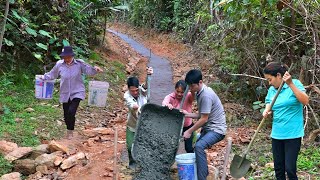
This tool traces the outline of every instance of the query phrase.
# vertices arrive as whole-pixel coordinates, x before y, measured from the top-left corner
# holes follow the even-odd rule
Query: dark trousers
[[[68,103],[63,103],[64,117],[65,123],[67,127],[68,130],[74,130],[75,122],[75,115],[78,107],[81,100],[80,98],[75,98],[71,100],[69,99]]]
[[[193,140],[195,133],[194,131],[191,135],[191,137],[187,139],[186,138],[184,142],[185,144],[185,149],[187,153],[192,153],[194,152],[193,145]],[[193,126],[193,122],[191,125],[187,127],[183,127],[183,133],[187,130],[191,128]]]
[[[289,179],[290,180],[298,180],[296,173],[297,168],[296,165],[297,160],[301,145],[301,138],[300,138],[281,140],[273,139],[272,137],[272,147],[274,163],[274,168],[277,180],[286,180],[286,177],[285,172],[286,172]]]

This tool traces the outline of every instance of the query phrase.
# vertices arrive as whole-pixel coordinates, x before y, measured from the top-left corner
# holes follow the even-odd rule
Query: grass
[[[3,156],[0,154],[0,177],[4,174],[10,173],[11,172],[13,167],[12,164],[5,160]]]
[[[17,143],[20,146],[25,146],[32,147],[41,144],[41,140],[47,140],[58,139],[63,135],[66,128],[64,124],[59,126],[57,121],[62,120],[63,115],[61,105],[58,100],[59,96],[59,83],[55,84],[54,98],[50,100],[39,100],[34,97],[34,75],[18,75],[9,73],[0,77],[0,139]],[[119,89],[124,84],[126,77],[125,66],[117,61],[108,61],[95,54],[89,62],[91,64],[98,64],[100,66],[105,68],[103,73],[100,73],[94,77],[85,77],[85,84],[87,84],[89,80],[95,80],[106,81],[110,83],[109,94],[108,104],[112,104],[115,101],[113,97],[120,97]],[[3,156],[0,155],[0,176],[7,173],[11,172],[12,164],[5,160]],[[27,112],[26,108],[32,108],[34,111]],[[16,77],[24,77],[23,81],[19,81],[22,79]],[[86,105],[88,101],[84,101],[84,105]],[[108,107],[112,109],[112,105]]]
[[[0,101],[3,107],[3,116],[1,117],[0,134],[0,138],[3,139],[15,142],[20,146],[34,146],[40,144],[40,140],[44,138],[41,136],[37,136],[37,131],[45,131],[41,127],[52,123],[52,119],[58,119],[60,116],[60,109],[49,107],[45,104],[48,103],[57,104],[58,102],[56,98],[52,100],[48,101],[41,101],[34,98],[34,93],[33,86],[27,85],[20,85],[18,82],[17,85],[12,84],[3,88],[2,86],[1,88],[4,93],[0,93]],[[59,130],[47,129],[47,131],[57,135],[59,134]],[[35,110],[31,112],[26,111],[27,108],[31,108]],[[39,118],[44,115],[49,118],[43,119]]]

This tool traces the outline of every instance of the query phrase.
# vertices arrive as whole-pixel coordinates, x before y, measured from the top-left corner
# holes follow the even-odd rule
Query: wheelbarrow
[[[132,154],[133,158],[139,165],[142,171],[144,169],[148,169],[148,173],[152,172],[156,174],[160,172],[168,172],[160,176],[169,176],[169,169],[173,164],[175,160],[175,156],[177,151],[179,147],[179,143],[181,138],[181,134],[184,123],[184,114],[180,112],[182,106],[186,95],[189,89],[187,88],[183,97],[180,105],[180,109],[173,109],[171,110],[166,107],[151,103],[147,103],[141,107],[141,113],[138,119],[137,127],[134,139],[132,150]],[[140,172],[136,177],[137,179],[142,178],[145,173]]]

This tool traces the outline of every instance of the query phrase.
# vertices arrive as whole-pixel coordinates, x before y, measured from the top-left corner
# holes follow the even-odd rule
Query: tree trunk
[[[4,17],[3,24],[0,36],[0,51],[1,53],[3,39],[5,31],[5,27],[8,14],[9,8],[9,0],[7,0],[6,3],[5,13]]]
[[[292,0],[290,4],[292,8],[290,8],[291,14],[291,26],[290,31],[291,37],[294,37],[296,34],[296,29],[295,31],[296,25],[296,21],[295,10],[293,8],[294,4],[293,0]],[[293,45],[294,47],[293,43],[291,43],[289,51],[289,61],[291,61],[290,64],[295,62],[294,53],[294,49]]]

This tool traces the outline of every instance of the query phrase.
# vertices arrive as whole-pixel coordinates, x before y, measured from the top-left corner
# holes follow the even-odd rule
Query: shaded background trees
[[[58,55],[62,46],[68,44],[76,45],[76,53],[80,56],[88,57],[91,51],[95,46],[103,44],[104,38],[100,35],[105,33],[106,24],[111,16],[117,20],[128,22],[135,26],[148,28],[161,32],[173,33],[177,40],[190,45],[194,53],[199,60],[199,65],[210,63],[209,72],[220,76],[220,82],[212,82],[212,86],[219,87],[221,92],[225,92],[226,100],[250,104],[254,101],[263,101],[267,86],[266,81],[260,79],[243,76],[247,74],[258,77],[263,77],[262,69],[270,61],[279,61],[289,64],[294,63],[293,76],[301,80],[308,89],[308,93],[311,97],[311,107],[315,107],[315,113],[319,114],[318,108],[320,103],[319,92],[320,41],[319,37],[320,15],[318,9],[320,9],[320,2],[312,0],[241,0],[237,1],[231,0],[142,0],[120,0],[116,1],[100,0],[69,0],[19,1],[10,0],[10,9],[6,21],[1,20],[2,26],[5,22],[6,31],[4,33],[3,44],[0,56],[1,60],[0,68],[2,73],[15,72],[13,78],[17,81],[22,81],[28,77],[28,72],[38,72],[43,71],[43,67],[53,63],[59,59]],[[1,0],[0,13],[1,17],[5,17],[6,2]],[[127,4],[130,11],[122,11],[114,15],[112,10],[127,9]],[[30,82],[27,78],[24,82]]]

